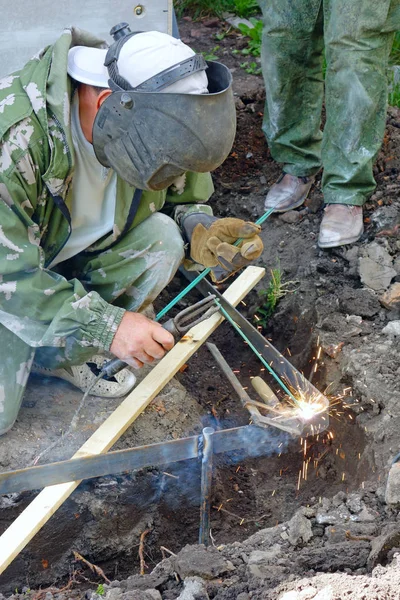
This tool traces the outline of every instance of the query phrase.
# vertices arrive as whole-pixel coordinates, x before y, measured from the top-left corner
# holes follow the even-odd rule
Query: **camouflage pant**
[[[387,102],[387,64],[395,30],[400,29],[400,0],[295,0],[258,0],[263,12],[264,24],[262,46],[262,65],[266,91],[264,129],[272,155],[276,161],[283,163],[285,172],[298,176],[313,175],[323,166],[323,186],[325,202],[362,205],[375,188],[372,165],[383,140]],[[325,91],[326,123],[323,136],[320,129],[324,87],[323,69],[324,65],[324,50],[326,62]]]
[[[96,290],[106,301],[132,311],[137,311],[144,308],[154,300],[173,277],[184,256],[183,242],[179,229],[173,220],[159,212],[144,221],[126,235],[116,246],[93,257],[82,254],[60,265],[58,270],[68,277],[77,276],[88,290]],[[1,345],[0,354],[0,435],[12,427],[18,414],[33,360],[49,368],[59,368],[67,365],[83,363],[93,355],[97,348],[74,346],[72,356],[63,348],[40,348],[36,351],[0,324]]]

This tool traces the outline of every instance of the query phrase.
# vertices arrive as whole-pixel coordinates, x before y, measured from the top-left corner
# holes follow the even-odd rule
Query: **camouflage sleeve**
[[[87,292],[78,279],[68,281],[60,275],[44,267],[45,259],[43,250],[40,245],[41,231],[32,217],[40,195],[41,178],[27,154],[23,158],[24,164],[19,159],[11,175],[9,169],[6,174],[0,171],[0,323],[32,347],[47,346],[90,346],[108,350],[125,310],[106,303],[96,292]],[[2,143],[0,157],[4,157],[8,148]]]
[[[214,187],[210,173],[196,173],[188,172],[181,176],[168,190],[166,200],[166,210],[175,220],[179,225],[183,216],[191,212],[204,212],[211,215],[213,214],[211,206],[207,203],[209,199],[214,191]]]

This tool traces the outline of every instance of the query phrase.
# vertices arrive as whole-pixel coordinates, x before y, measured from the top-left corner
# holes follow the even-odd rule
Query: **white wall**
[[[74,25],[98,35],[110,42],[109,31],[111,27],[121,21],[129,22],[132,30],[144,30],[155,29],[166,32],[168,28],[168,0],[14,0],[0,0],[1,17],[0,22],[0,76],[4,76],[19,68],[41,48],[53,42],[60,34],[65,26]],[[140,17],[135,16],[135,8],[139,5],[145,9]]]

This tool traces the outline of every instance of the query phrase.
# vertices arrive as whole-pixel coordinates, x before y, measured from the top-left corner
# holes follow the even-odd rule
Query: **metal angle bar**
[[[141,469],[147,467],[173,463],[188,459],[199,458],[199,435],[185,438],[96,455],[72,459],[29,468],[6,472],[0,474],[0,495],[31,490],[72,481],[76,481]],[[250,425],[247,426],[217,431],[213,434],[213,453],[219,453],[228,452],[248,447],[257,447],[261,456],[264,448],[266,453],[273,453],[273,448],[269,433],[259,428]]]
[[[245,319],[241,313],[226,300],[206,278],[196,283],[196,287],[205,296],[212,294],[216,296],[223,308],[230,317],[239,327],[254,347],[257,353],[263,357],[267,362],[272,370],[290,387],[303,393],[305,397],[313,401],[318,400],[319,404],[325,406],[325,410],[313,418],[312,423],[310,420],[311,433],[319,433],[327,429],[329,425],[329,418],[328,414],[329,406],[329,400],[307,380],[305,376],[296,369],[262,334]],[[180,267],[180,271],[191,281],[193,278],[193,274]]]

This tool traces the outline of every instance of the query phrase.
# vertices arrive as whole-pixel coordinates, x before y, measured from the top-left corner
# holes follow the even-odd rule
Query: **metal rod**
[[[215,431],[212,427],[207,427],[203,429],[202,441],[203,445],[202,451],[201,480],[200,518],[199,539],[199,543],[208,546],[209,541],[210,519],[211,497],[213,462],[213,435]]]
[[[208,342],[205,344],[212,355],[237,394],[243,406],[252,401],[251,397],[247,393],[238,379],[232,371],[229,365],[215,344]]]

